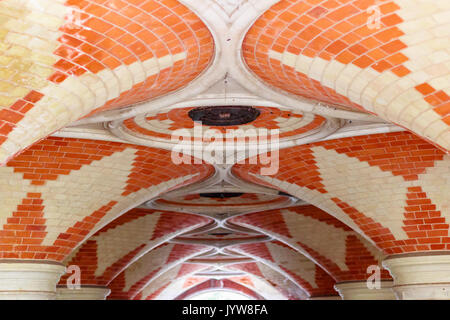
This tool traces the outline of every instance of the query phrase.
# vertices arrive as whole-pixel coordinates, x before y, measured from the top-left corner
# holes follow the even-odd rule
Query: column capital
[[[389,256],[383,262],[384,267],[389,270],[394,279],[394,285],[393,289],[399,299],[419,299],[446,300],[450,299],[450,252],[422,252],[408,254]]]
[[[109,295],[111,291],[108,287],[92,286],[82,286],[78,289],[72,289],[65,287],[57,287],[57,294],[56,299],[59,300],[105,300],[108,295]]]
[[[392,288],[393,282],[389,280],[380,280],[381,287],[378,289],[369,289],[366,281],[359,281],[343,282],[335,284],[335,288],[339,293],[343,300],[395,300],[395,296]]]
[[[51,261],[14,260],[0,260],[0,299],[5,300],[47,300],[56,298],[56,286],[61,276],[65,271],[64,265]]]

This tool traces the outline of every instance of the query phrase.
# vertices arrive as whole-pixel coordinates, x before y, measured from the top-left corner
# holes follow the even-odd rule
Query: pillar
[[[392,289],[392,281],[384,281],[380,281],[381,287],[378,289],[369,289],[366,281],[343,282],[335,284],[335,288],[339,293],[343,300],[395,300],[396,298],[394,293]]]
[[[389,270],[394,280],[393,289],[398,299],[403,300],[450,300],[450,253],[444,253],[440,252],[436,253],[431,252],[427,253],[423,253],[399,255],[391,256],[383,261],[384,267]]]
[[[105,300],[108,295],[109,295],[111,291],[109,288],[96,286],[82,286],[78,289],[74,289],[65,287],[57,287],[57,295],[56,299],[59,300]]]
[[[65,267],[61,264],[55,262],[8,260],[2,260],[0,263],[0,299],[5,300],[46,300],[55,299],[56,295],[56,286],[61,276],[65,271]]]

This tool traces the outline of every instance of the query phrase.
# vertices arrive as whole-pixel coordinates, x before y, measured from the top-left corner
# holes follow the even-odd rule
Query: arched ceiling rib
[[[66,264],[79,266],[81,271],[81,282],[85,285],[107,286],[121,272],[145,253],[166,242],[178,235],[201,227],[209,223],[210,219],[182,213],[140,209],[133,209],[111,222],[91,237],[68,258]],[[68,275],[60,279],[60,284],[64,285]]]
[[[282,0],[275,4],[258,19],[246,35],[243,45],[243,56],[249,68],[261,79],[270,85],[299,96],[321,101],[345,109],[362,110],[373,113],[386,120],[398,124],[427,139],[445,150],[450,150],[449,81],[449,21],[445,18],[450,9],[450,3],[445,0],[428,1],[416,0],[385,0],[376,2],[364,0],[326,1]]]
[[[302,206],[252,213],[230,219],[232,223],[254,229],[272,236],[311,258],[327,272],[338,282],[353,281],[364,281],[367,277],[367,268],[372,265],[377,265],[381,266],[382,256],[381,252],[349,227],[325,212],[311,205]],[[386,279],[391,279],[388,272],[384,270],[382,276]]]
[[[260,262],[253,262],[249,263],[245,263],[235,264],[229,266],[230,269],[243,271],[257,278],[262,279],[272,285],[276,289],[285,297],[289,300],[302,300],[307,299],[308,295],[298,284],[287,278],[283,275],[272,268]]]
[[[134,207],[160,194],[191,183],[204,180],[213,174],[214,168],[208,164],[190,165],[174,165],[170,159],[170,151],[111,142],[63,138],[49,138],[34,145],[13,160],[5,167],[0,167],[0,197],[2,205],[0,209],[1,229],[0,240],[4,245],[0,253],[1,258],[32,259],[41,259],[63,261],[83,240],[120,215]]]
[[[215,279],[211,279],[200,283],[189,289],[184,292],[175,298],[175,300],[183,300],[203,292],[213,290],[226,290],[235,291],[244,295],[252,298],[256,300],[265,300],[262,296],[247,286],[244,285],[231,279],[223,279],[219,280]]]
[[[231,248],[233,251],[238,252],[251,257],[258,261],[267,265],[276,270],[292,281],[298,284],[310,297],[331,295],[335,294],[334,286],[335,282],[324,270],[306,257],[290,247],[278,241],[274,241],[264,243],[236,245]]]
[[[0,13],[0,258],[30,260],[80,266],[82,286],[110,287],[110,299],[158,299],[190,296],[192,292],[220,287],[237,288],[256,298],[279,297],[302,299],[336,295],[334,283],[367,280],[367,266],[380,264],[385,255],[450,250],[449,222],[450,166],[449,94],[450,55],[449,0],[255,0],[218,1],[211,0],[1,0]],[[248,161],[210,164],[205,161],[175,164],[172,157],[174,131],[185,128],[186,142],[199,141],[188,113],[195,107],[227,105],[252,106],[260,115],[244,125],[201,127],[223,133],[228,129],[280,129],[278,169],[270,175],[260,175],[265,164]],[[54,137],[47,136],[66,126],[74,126]],[[70,274],[61,277],[60,286],[64,288]],[[384,269],[382,279],[391,279]]]
[[[173,299],[181,293],[185,288],[185,283],[190,276],[200,271],[209,269],[211,267],[207,265],[184,263],[178,265],[162,274],[157,278],[149,283],[134,299],[137,300]]]
[[[448,250],[449,212],[450,158],[438,149],[410,133],[400,132],[332,140],[301,146],[280,151],[280,171],[272,177],[259,175],[259,165],[236,165],[233,170],[236,175],[246,180],[274,187],[296,196],[320,208],[340,220],[388,254],[433,250]]]
[[[42,138],[80,118],[103,110],[124,107],[168,93],[184,86],[198,76],[210,63],[214,50],[212,38],[207,28],[195,14],[178,2],[168,0],[152,1],[46,0],[5,0],[0,3],[0,13],[3,22],[0,40],[2,60],[0,108],[1,132],[0,163],[4,163],[16,153]]]
[[[113,280],[109,286],[111,290],[110,299],[134,299],[149,283],[168,270],[175,267],[179,264],[185,262],[189,259],[197,255],[208,252],[209,248],[201,245],[190,245],[165,243],[148,252],[122,272]]]

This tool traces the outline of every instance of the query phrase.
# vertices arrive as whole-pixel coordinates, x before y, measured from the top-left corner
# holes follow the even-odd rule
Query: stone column
[[[111,291],[109,288],[97,286],[82,286],[78,289],[73,289],[65,287],[57,287],[57,294],[56,299],[59,300],[105,300],[108,295],[109,295]]]
[[[450,300],[450,253],[436,252],[437,253],[430,252],[426,253],[425,252],[391,256],[384,260],[383,264],[390,272],[394,279],[394,284],[393,289],[399,300]]]
[[[65,271],[65,267],[61,264],[55,262],[47,261],[15,260],[0,260],[0,299],[5,300],[46,300],[55,299],[56,295],[56,286],[61,276]]]
[[[339,293],[343,300],[395,300],[396,298],[394,293],[392,289],[392,281],[380,281],[381,285],[380,289],[369,289],[366,281],[343,282],[335,284],[335,288]]]

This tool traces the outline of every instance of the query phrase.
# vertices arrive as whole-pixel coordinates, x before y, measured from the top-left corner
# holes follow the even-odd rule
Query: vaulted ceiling
[[[368,266],[379,265],[389,255],[450,250],[449,222],[450,216],[450,1],[444,0],[0,0],[0,259],[48,261],[81,268],[81,286],[103,289],[110,299],[184,299],[204,291],[223,289],[235,291],[255,299],[303,299],[338,296],[336,284],[366,280]],[[218,121],[198,127],[191,111],[236,106],[240,117],[254,117],[223,126]],[[226,129],[247,130],[258,140],[242,148],[226,147]],[[262,138],[278,142],[267,162],[245,150],[260,146]],[[212,141],[203,134],[209,129],[216,133],[216,157],[207,158],[197,149]],[[181,164],[172,150],[183,140]],[[392,276],[383,268],[381,278],[390,284]],[[66,273],[58,283],[63,290],[69,277]],[[59,297],[74,297],[61,290]],[[206,117],[218,116],[212,110]]]

